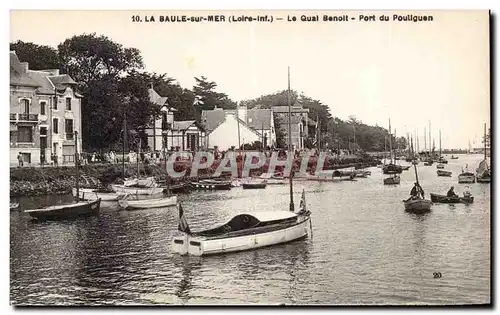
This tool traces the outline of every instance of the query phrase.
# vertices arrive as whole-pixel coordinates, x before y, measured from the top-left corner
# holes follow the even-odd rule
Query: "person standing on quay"
[[[19,165],[19,167],[23,167],[23,158],[21,153],[20,151],[17,157]]]

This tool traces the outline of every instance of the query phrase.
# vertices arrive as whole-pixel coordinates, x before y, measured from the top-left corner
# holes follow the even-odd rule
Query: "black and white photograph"
[[[9,50],[10,106],[8,159],[10,180],[9,281],[10,306],[351,306],[492,306],[491,109],[491,12],[487,10],[299,10],[38,10],[18,9],[10,11]]]

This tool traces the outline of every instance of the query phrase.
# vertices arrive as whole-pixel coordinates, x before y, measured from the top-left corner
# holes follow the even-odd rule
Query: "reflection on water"
[[[171,239],[176,232],[178,221],[176,208],[151,209],[142,211],[119,211],[115,203],[103,203],[100,216],[63,221],[32,222],[22,211],[11,211],[11,299],[14,304],[72,305],[191,304],[395,304],[421,303],[440,304],[486,303],[490,302],[490,186],[482,184],[469,185],[476,201],[470,205],[434,204],[431,212],[419,215],[406,212],[401,201],[407,197],[414,181],[413,172],[403,172],[400,186],[390,187],[382,185],[381,169],[371,168],[372,176],[355,182],[335,183],[295,182],[295,199],[297,208],[302,188],[306,191],[308,207],[312,212],[313,237],[285,245],[213,257],[180,257],[171,252]],[[180,197],[192,231],[200,230],[227,220],[239,212],[289,208],[288,186],[269,186],[264,190],[243,190],[239,188],[221,192],[194,192]],[[460,194],[464,186],[456,183],[456,177],[461,167],[454,159],[446,168],[454,172],[454,178],[438,178],[434,167],[419,166],[419,179],[426,192],[445,193],[452,184]],[[27,209],[72,200],[70,195],[32,198],[22,198],[20,208]],[[439,280],[432,277],[437,271],[443,275]]]

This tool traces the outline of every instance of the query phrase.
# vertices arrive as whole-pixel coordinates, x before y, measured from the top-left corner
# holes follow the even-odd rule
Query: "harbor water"
[[[176,207],[120,212],[116,203],[102,203],[100,216],[71,220],[34,222],[21,211],[71,200],[71,196],[56,196],[20,198],[20,209],[10,212],[10,296],[13,305],[121,305],[166,304],[310,304],[361,305],[462,304],[490,303],[491,284],[490,263],[490,217],[490,184],[458,184],[457,176],[466,163],[473,172],[483,156],[477,155],[459,155],[459,160],[450,160],[444,169],[454,172],[452,177],[436,177],[436,166],[418,165],[419,180],[428,199],[431,192],[445,194],[452,185],[460,196],[467,185],[475,198],[473,204],[434,204],[430,213],[419,215],[405,212],[402,200],[407,198],[415,180],[413,167],[401,174],[401,185],[385,187],[382,182],[384,177],[380,168],[370,168],[371,176],[352,182],[294,182],[294,203],[298,210],[302,189],[306,192],[307,207],[312,213],[313,235],[305,240],[251,251],[208,257],[180,257],[171,252],[171,238],[177,233],[178,213]],[[204,229],[226,221],[237,213],[289,209],[289,185],[268,186],[265,190],[245,190],[236,187],[229,191],[197,192],[179,196],[192,231]]]

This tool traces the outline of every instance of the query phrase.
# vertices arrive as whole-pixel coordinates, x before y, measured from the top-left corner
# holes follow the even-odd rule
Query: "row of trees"
[[[217,91],[217,84],[205,77],[195,78],[195,86],[191,89],[181,87],[175,79],[165,74],[158,74],[145,71],[142,57],[138,49],[124,47],[105,36],[93,33],[74,36],[60,43],[57,48],[18,41],[10,44],[10,50],[15,51],[21,61],[28,62],[32,70],[51,69],[59,69],[61,73],[68,73],[78,84],[77,90],[83,95],[82,104],[82,132],[83,146],[86,150],[107,149],[121,141],[123,122],[126,116],[128,128],[144,136],[144,129],[151,123],[154,116],[159,114],[159,108],[149,102],[148,89],[153,85],[155,90],[162,96],[168,97],[169,105],[176,109],[175,120],[196,119],[199,123],[202,110],[210,110],[215,108],[234,109],[238,105],[228,95]],[[346,121],[332,116],[328,106],[297,91],[291,91],[291,102],[309,109],[309,118],[319,123],[320,132],[311,134],[305,143],[309,147],[317,146],[318,139],[324,149],[327,143],[329,148],[358,148],[368,151],[382,151],[388,131],[380,126],[367,126],[353,116]],[[263,109],[288,104],[287,90],[240,102],[250,108],[260,105]],[[284,135],[280,129],[276,128],[278,147],[285,147]],[[407,147],[406,138],[399,138],[396,143],[401,150]],[[278,117],[275,122],[278,128],[280,121]]]
[[[328,106],[301,93],[291,90],[290,93],[290,101],[292,105],[301,105],[309,110],[308,118],[318,123],[319,133],[313,127],[306,142],[306,146],[310,147],[317,147],[318,141],[321,148],[327,148],[357,149],[361,149],[365,151],[384,151],[387,137],[387,149],[389,149],[389,134],[387,129],[377,126],[371,126],[364,124],[354,116],[350,116],[348,120],[345,121],[337,117],[332,116]],[[240,102],[250,108],[258,106],[262,108],[270,108],[273,106],[282,106],[288,104],[288,91],[284,90],[276,93],[266,95],[253,99]],[[392,139],[393,147],[404,151],[408,146],[406,138],[400,137],[396,139],[393,134]],[[279,131],[277,134],[277,140],[278,146],[283,146],[285,142],[284,135],[278,128],[281,122],[279,119],[275,121],[275,130]]]

